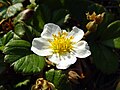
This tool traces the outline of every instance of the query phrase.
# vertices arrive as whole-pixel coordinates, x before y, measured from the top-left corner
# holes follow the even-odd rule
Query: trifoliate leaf
[[[91,50],[94,64],[95,64],[97,68],[101,70],[103,72],[108,74],[113,73],[118,69],[118,57],[112,50],[107,47],[104,46],[100,44],[92,44],[91,46]]]
[[[68,82],[67,78],[65,74],[64,73],[63,75],[61,70],[56,70],[52,69],[48,71],[47,71],[45,75],[46,75],[46,79],[54,84],[57,89],[60,90],[71,90],[71,88]],[[62,82],[62,83],[61,84],[61,82]]]

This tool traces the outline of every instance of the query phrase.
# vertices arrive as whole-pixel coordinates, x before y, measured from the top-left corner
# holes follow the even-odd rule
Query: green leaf
[[[11,0],[12,2],[12,4],[21,3],[25,1],[26,0]]]
[[[43,29],[43,27],[45,23],[44,19],[43,18],[43,17],[40,6],[39,6],[36,11],[35,14],[35,18],[34,16],[33,22],[37,30],[38,29],[39,31],[39,29]]]
[[[57,89],[60,90],[71,90],[70,86],[64,73],[63,75],[61,70],[56,70],[52,69],[48,71],[47,71],[45,75],[46,75],[46,79],[54,84]],[[62,82],[62,83],[61,84],[61,82]],[[66,89],[66,87],[67,87],[67,88]]]
[[[56,71],[53,69],[52,69],[47,72],[46,73],[46,79],[50,81],[51,83],[52,81],[57,88],[61,80],[61,76],[62,77],[65,75],[61,73],[63,72],[60,70],[56,70]]]
[[[29,42],[22,40],[10,40],[12,41],[8,42],[3,52],[6,54],[15,55],[19,54],[17,55],[21,54],[25,54],[20,52],[22,51],[23,52],[27,52],[25,53],[29,52],[29,50],[30,46],[31,46]]]
[[[106,40],[113,39],[120,37],[120,20],[116,20],[118,21],[115,21],[108,25],[107,29],[106,29],[101,38],[102,40]]]
[[[46,72],[46,79],[50,81],[51,83],[53,81],[54,77],[55,70],[53,69],[52,69]]]
[[[20,23],[19,23],[15,26],[15,30],[14,31],[16,35],[17,35],[22,39],[23,39],[27,40],[31,42],[32,41],[34,37],[39,36],[40,36],[40,32],[37,32],[32,26],[28,25],[23,22]]]
[[[36,10],[35,13],[34,20],[33,18],[33,23],[35,26],[37,30],[43,29],[45,23],[49,21],[51,17],[51,13],[48,7],[44,5],[39,5]]]
[[[29,73],[37,73],[41,71],[44,67],[45,66],[45,62],[44,57],[41,57],[34,54],[29,54],[31,55],[27,55],[21,58],[14,63],[14,69],[18,72],[27,73],[31,74]]]
[[[16,89],[18,87],[21,87],[23,85],[27,85],[30,81],[31,80],[27,79],[23,81],[18,83],[19,84],[15,85]]]
[[[65,16],[69,13],[64,9],[60,9],[58,10],[53,13],[53,17],[52,18],[53,22],[54,22],[60,25],[64,23]]]
[[[107,12],[105,12],[105,15],[104,15],[102,23],[98,25],[98,26],[97,30],[95,34],[97,38],[101,37],[109,24],[113,19],[113,18],[112,14],[111,14]]]
[[[110,47],[115,48],[116,48],[120,49],[120,37],[117,38],[108,40],[102,41],[102,45],[103,44]]]
[[[7,56],[6,54],[4,58],[5,62],[6,62],[11,64],[17,60],[18,60],[26,55],[24,54],[16,55],[12,55],[8,54]]]
[[[5,18],[8,18],[14,16],[17,12],[22,10],[23,6],[22,3],[19,3],[9,6],[6,12]]]
[[[16,54],[24,54],[20,52],[26,52],[26,53],[30,51],[25,47],[5,47],[4,52],[4,53],[12,55],[11,54],[13,55],[14,54],[18,55]]]
[[[8,33],[3,36],[2,40],[2,44],[5,45],[13,38],[14,33],[11,31],[8,32]]]
[[[5,62],[7,62],[11,64],[12,65],[14,65],[14,69],[18,72],[27,73],[27,74],[36,73],[40,72],[44,67],[45,66],[45,62],[44,57],[41,57],[34,54],[30,54],[32,53],[30,50],[31,44],[28,42],[24,40],[12,40],[8,42],[5,47],[3,53],[4,51],[5,56],[4,58]]]
[[[4,50],[4,46],[1,45],[0,47],[0,51],[3,51]]]
[[[103,72],[109,74],[115,72],[118,68],[118,57],[112,50],[107,47],[104,46],[100,44],[92,44],[91,46],[91,50],[94,64],[95,64],[97,68],[101,70]]]
[[[11,31],[10,30],[7,34],[3,34],[5,35],[1,38],[0,39],[0,50],[3,51],[4,50],[4,46],[13,38],[14,33]]]
[[[6,44],[6,47],[30,47],[32,45],[30,43],[24,40],[11,40],[10,42]]]
[[[33,15],[33,13],[34,11],[30,9],[25,9],[27,10],[24,10],[17,15],[14,19],[14,24],[15,24],[22,21],[26,22],[30,20],[30,19]]]
[[[21,38],[23,38],[25,34],[25,30],[24,25],[23,23],[17,23],[19,24],[15,25],[14,31],[16,35],[17,35]]]
[[[8,42],[5,47],[3,51],[6,55],[5,56],[5,61],[9,63],[12,63],[17,60],[24,56],[28,55],[29,53],[30,55],[30,49],[29,48],[31,47],[30,43],[24,40],[12,40]]]

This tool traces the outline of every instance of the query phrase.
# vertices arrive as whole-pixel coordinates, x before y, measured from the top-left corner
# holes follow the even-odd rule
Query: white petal
[[[48,41],[42,38],[34,38],[32,42],[32,45],[31,50],[36,54],[40,56],[45,56],[52,55],[52,50],[49,48],[50,44]]]
[[[75,47],[74,51],[75,50],[74,52],[76,57],[83,58],[85,58],[89,56],[90,54],[91,56],[91,53],[89,49],[89,47],[86,41],[80,41],[73,47]]]
[[[45,25],[42,33],[41,32],[41,37],[44,38],[48,39],[52,39],[52,34],[56,34],[57,36],[58,32],[61,32],[61,30],[59,26],[52,23],[49,23]]]
[[[68,34],[69,38],[71,36],[75,37],[73,38],[73,42],[77,42],[83,38],[84,34],[83,30],[78,28],[75,26],[74,26],[72,31]]]
[[[60,61],[59,55],[58,54],[54,54],[50,56],[49,55],[48,60],[49,60],[53,63],[58,64]]]
[[[67,33],[67,31],[66,30],[62,30],[63,34],[64,32]]]
[[[60,64],[58,64],[56,65],[57,69],[66,69],[71,66],[68,64],[64,65]]]
[[[75,63],[77,59],[74,55],[70,54],[66,54],[68,55],[60,56],[60,62],[55,66],[59,69],[67,69],[70,65]]]

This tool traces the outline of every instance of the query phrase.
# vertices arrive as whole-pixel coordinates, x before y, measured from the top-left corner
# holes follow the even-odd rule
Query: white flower
[[[80,58],[85,58],[89,56],[90,54],[91,56],[91,52],[89,51],[89,47],[86,41],[80,39],[82,39],[84,35],[84,34],[83,30],[80,29],[75,26],[74,26],[72,31],[70,32],[65,31],[67,30],[61,30],[61,28],[59,26],[52,23],[49,23],[45,25],[42,34],[41,32],[41,37],[39,38],[34,38],[32,42],[32,45],[31,50],[36,54],[40,56],[47,56],[49,60],[55,64],[58,69],[65,69],[69,67],[70,65],[75,63],[77,59],[77,57]]]

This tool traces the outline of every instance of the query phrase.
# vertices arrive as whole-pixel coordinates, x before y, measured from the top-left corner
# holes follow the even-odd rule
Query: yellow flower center
[[[53,53],[64,54],[71,51],[73,48],[74,41],[73,43],[72,40],[74,37],[73,36],[67,37],[68,33],[66,32],[61,32],[63,33],[58,32],[58,35],[54,35],[53,33],[53,36],[54,40],[52,41],[49,40],[49,41],[51,44],[50,48],[53,50]]]

